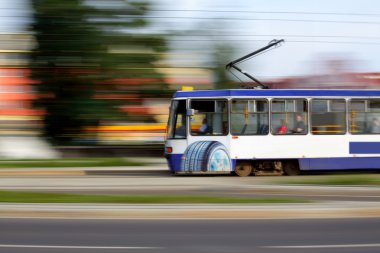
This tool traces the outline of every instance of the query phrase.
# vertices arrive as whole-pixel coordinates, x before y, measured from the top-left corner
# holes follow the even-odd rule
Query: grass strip
[[[64,158],[60,159],[48,159],[14,160],[0,160],[0,168],[50,168],[58,167],[56,168],[69,167],[94,167],[117,166],[140,166],[144,165],[144,163],[132,161],[124,158]]]
[[[0,202],[15,203],[88,203],[139,204],[196,204],[194,203],[203,204],[278,204],[301,203],[310,203],[310,201],[301,199],[281,198],[246,198],[230,197],[208,196],[200,196],[178,195],[174,196],[170,195],[86,195],[74,194],[52,193],[30,192],[8,191],[0,191]]]
[[[282,183],[289,184],[313,185],[327,185],[350,186],[357,186],[361,185],[378,186],[380,185],[380,176],[375,174],[363,175],[354,174],[352,175],[334,175],[319,177],[312,177],[308,178],[303,176],[302,179],[293,178],[282,182]]]

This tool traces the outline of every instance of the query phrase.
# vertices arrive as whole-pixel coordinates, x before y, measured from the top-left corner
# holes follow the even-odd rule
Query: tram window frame
[[[301,135],[307,135],[309,132],[309,101],[305,98],[272,98],[270,105],[270,124],[271,134],[276,136]],[[295,128],[297,123],[296,121],[297,115],[302,115],[303,121],[305,128],[302,133],[295,132]],[[285,133],[280,133],[280,129],[282,125],[278,125],[278,119],[275,119],[274,115],[283,115],[281,120],[285,120],[286,125],[287,125]],[[274,110],[274,103],[279,101],[284,101],[285,103],[282,111],[280,110]],[[294,101],[301,101],[303,106],[302,111],[299,111],[297,107],[297,102]],[[293,101],[293,109],[291,110],[287,104],[287,101]],[[291,114],[292,122],[291,124],[289,123],[288,114]],[[290,124],[292,127],[287,128]]]
[[[353,99],[348,100],[348,114],[347,112],[348,121],[349,133],[353,135],[376,135],[380,134],[380,132],[373,132],[372,128],[369,124],[373,123],[376,117],[378,122],[380,119],[380,106],[376,109],[379,111],[372,110],[370,109],[375,109],[371,107],[370,104],[371,101],[377,101],[379,105],[380,105],[380,98],[357,98]],[[353,114],[352,107],[352,102],[357,102],[360,101],[364,102],[364,110],[356,112],[354,112],[358,114],[361,113],[365,114],[364,117],[366,120],[369,114],[369,119],[364,122],[362,126],[363,127],[363,131],[358,132],[354,132],[353,129],[352,118]]]
[[[347,134],[347,127],[348,121],[347,123],[348,118],[347,113],[348,112],[347,107],[347,103],[348,101],[344,98],[312,98],[310,101],[310,133],[314,135],[343,135]],[[335,124],[327,123],[323,125],[314,124],[315,120],[315,116],[320,115],[325,115],[323,119],[323,116],[316,120],[322,120],[329,121],[325,119],[328,114],[332,114],[335,113],[339,113],[344,116],[342,123],[344,123],[341,128],[341,130],[326,130],[328,129],[332,129],[336,128]],[[326,106],[322,109],[327,109],[318,111],[314,109],[313,103],[317,101],[327,101]],[[343,107],[344,111],[341,111],[341,109],[332,108],[334,105],[330,103],[335,101],[343,101],[344,105]],[[323,130],[313,130],[317,128]],[[333,132],[335,131],[343,131],[341,132]]]
[[[192,124],[194,120],[195,115],[199,114],[216,113],[214,107],[214,112],[208,112],[198,113],[196,109],[194,115],[190,116],[189,119],[189,132],[191,136],[227,136],[229,133],[230,126],[229,125],[230,120],[229,113],[229,106],[228,99],[216,98],[218,99],[212,98],[203,98],[201,99],[189,99],[189,107],[190,109],[194,109],[192,106],[192,102],[198,102],[205,101],[214,102],[221,101],[225,102],[226,107],[226,111],[225,114],[227,118],[226,121],[223,121],[224,117],[223,112],[221,112],[222,116],[222,122],[221,129],[222,127],[223,132],[222,134],[204,133],[200,133],[199,131],[195,132],[192,128]],[[211,126],[212,131],[214,131],[213,127]],[[209,125],[209,122],[207,122],[207,125]],[[224,125],[223,123],[227,123]],[[224,132],[224,128],[226,129]]]
[[[270,118],[270,102],[268,99],[262,98],[239,98],[235,99],[235,98],[230,100],[230,109],[229,113],[230,125],[230,129],[231,135],[238,136],[265,136],[269,134]],[[257,134],[251,133],[247,134],[243,133],[243,131],[245,132],[248,127],[248,124],[244,124],[247,125],[242,129],[240,133],[237,133],[233,132],[233,127],[232,125],[233,123],[231,119],[233,118],[233,114],[241,115],[245,115],[246,113],[244,112],[234,112],[233,109],[233,103],[234,101],[241,102],[247,102],[248,106],[248,112],[247,112],[249,118],[249,115],[255,115],[259,114],[264,115],[266,114],[266,124],[263,124],[259,126],[257,126],[256,133]],[[250,112],[249,109],[250,109],[249,104],[250,101],[262,101],[266,103],[266,111],[260,112],[256,110],[253,111],[255,112]],[[256,109],[255,106],[253,109]]]

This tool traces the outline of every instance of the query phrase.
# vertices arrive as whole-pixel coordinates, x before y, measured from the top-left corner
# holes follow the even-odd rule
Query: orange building
[[[33,91],[32,82],[28,77],[30,70],[23,68],[0,68],[0,117],[13,116],[36,116],[41,115],[42,112],[39,110],[32,109],[32,102],[36,97]]]

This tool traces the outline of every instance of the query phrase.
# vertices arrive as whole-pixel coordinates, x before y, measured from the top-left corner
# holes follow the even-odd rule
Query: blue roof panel
[[[187,91],[177,91],[174,95],[175,98],[200,97],[237,97],[242,96],[265,97],[322,97],[363,97],[380,96],[380,90],[319,90],[315,90],[307,89],[309,90],[290,89],[284,90],[286,89],[240,89],[238,90],[209,90]]]

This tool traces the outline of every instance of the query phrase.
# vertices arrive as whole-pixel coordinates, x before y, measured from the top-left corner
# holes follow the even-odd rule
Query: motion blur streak
[[[50,158],[66,156],[53,147],[67,146],[90,147],[128,145],[146,145],[146,155],[150,155],[149,147],[164,143],[169,104],[172,93],[184,86],[190,86],[196,89],[210,89],[239,88],[240,81],[225,71],[224,65],[236,57],[251,51],[273,39],[285,39],[286,43],[283,48],[268,55],[260,56],[244,68],[272,88],[378,88],[380,84],[380,63],[371,56],[379,54],[380,37],[376,33],[380,21],[379,16],[364,4],[359,5],[353,1],[344,1],[345,11],[341,10],[339,4],[313,6],[297,3],[296,9],[293,0],[282,2],[239,1],[233,4],[227,1],[182,1],[178,4],[160,0],[131,1],[73,0],[69,1],[49,0],[20,0],[16,1],[0,1],[0,115],[0,156],[4,158]]]

